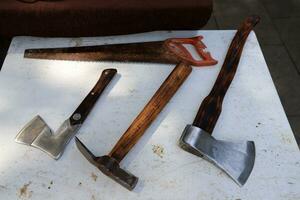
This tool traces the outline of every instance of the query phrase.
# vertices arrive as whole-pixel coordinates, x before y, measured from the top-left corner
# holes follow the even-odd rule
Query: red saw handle
[[[173,53],[183,61],[187,62],[189,64],[196,66],[205,66],[214,65],[218,63],[218,61],[213,58],[212,57],[210,53],[211,52],[206,51],[206,45],[202,42],[203,36],[196,36],[198,37],[186,38],[174,38],[168,39],[165,41],[165,45],[169,51]],[[204,60],[195,60],[194,58],[184,45],[185,44],[189,44],[194,46],[198,55]]]

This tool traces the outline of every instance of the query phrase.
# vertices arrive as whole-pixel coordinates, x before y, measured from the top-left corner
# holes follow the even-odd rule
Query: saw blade
[[[156,42],[127,43],[123,44],[100,45],[94,46],[68,47],[60,48],[50,48],[30,49],[26,49],[24,55],[25,58],[43,59],[52,60],[81,61],[92,61],[96,62],[101,61],[131,62],[154,63],[166,63],[175,64],[181,61],[172,52],[168,51],[164,45],[164,41],[158,41]]]

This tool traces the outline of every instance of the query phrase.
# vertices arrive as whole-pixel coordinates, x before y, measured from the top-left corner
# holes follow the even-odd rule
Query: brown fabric
[[[40,1],[33,3],[25,3],[15,0],[0,0],[0,35],[5,36],[27,35],[36,36],[58,36],[65,37],[110,35],[134,33],[157,30],[169,30],[198,29],[205,25],[211,15],[212,9],[212,0],[50,0]]]

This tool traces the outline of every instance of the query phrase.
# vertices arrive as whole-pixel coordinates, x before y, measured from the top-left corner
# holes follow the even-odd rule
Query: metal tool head
[[[43,132],[51,132],[51,131],[48,126],[42,118],[38,115],[37,115],[30,121],[25,125],[17,135],[15,139],[16,142],[19,143],[29,145],[31,145],[38,135]]]
[[[102,172],[129,190],[133,190],[136,185],[138,181],[138,177],[135,176],[129,172],[121,168],[117,160],[107,155],[99,157],[94,156],[92,152],[76,137],[75,138],[76,144],[79,150],[85,157],[88,161],[94,165]]]
[[[198,156],[203,157],[217,166],[223,170],[240,186],[244,185],[252,171],[254,165],[255,155],[255,146],[253,141],[249,141],[237,143],[217,140],[205,131],[195,126],[191,125],[187,125],[180,139],[179,144],[185,150]]]
[[[73,136],[75,135],[76,131],[81,125],[71,125],[69,119],[64,122],[54,134],[49,127],[43,119],[38,115],[25,125],[23,129],[19,132],[15,139],[16,142],[19,143],[24,144],[35,147],[45,152],[53,158],[58,159],[64,151],[65,147]]]

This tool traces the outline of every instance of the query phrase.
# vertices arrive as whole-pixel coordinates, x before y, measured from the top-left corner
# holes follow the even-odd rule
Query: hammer
[[[222,109],[222,103],[225,95],[233,79],[236,72],[241,55],[243,47],[250,32],[260,19],[258,16],[249,16],[240,27],[231,43],[223,65],[215,83],[210,93],[202,102],[192,125],[187,125],[179,141],[179,145],[184,149],[189,152],[206,159],[222,169],[240,186],[244,185],[250,175],[254,165],[255,157],[255,146],[253,141],[237,142],[220,141],[211,136]]]
[[[108,176],[129,190],[132,190],[136,185],[138,181],[138,178],[129,172],[121,168],[119,164],[126,155],[138,141],[157,116],[176,92],[191,72],[192,71],[192,67],[182,62],[176,66],[151,99],[132,123],[113,148],[108,155],[106,155],[99,157],[94,156],[88,149],[77,137],[75,138],[76,144],[80,152],[85,156],[88,161],[94,165],[101,171]]]

